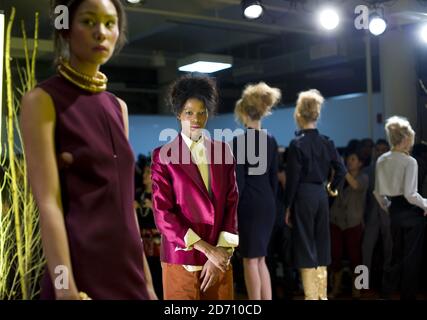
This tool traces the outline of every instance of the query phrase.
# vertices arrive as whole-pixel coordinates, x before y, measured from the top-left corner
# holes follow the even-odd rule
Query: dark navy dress
[[[277,175],[278,167],[278,157],[277,144],[274,138],[265,132],[249,128],[245,133],[246,134],[235,137],[233,141],[233,152],[237,162],[236,171],[236,175],[239,192],[238,219],[239,243],[239,249],[242,256],[246,258],[253,258],[266,256],[269,242],[275,222],[276,214],[276,203],[275,199],[278,185],[278,179]]]

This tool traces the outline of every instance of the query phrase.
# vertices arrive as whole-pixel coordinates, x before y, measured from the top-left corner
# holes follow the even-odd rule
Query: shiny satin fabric
[[[229,146],[222,142],[205,139],[205,146],[209,163],[210,185],[210,193],[206,188],[197,166],[192,159],[190,151],[179,134],[173,141],[154,150],[152,157],[153,209],[156,225],[162,235],[161,260],[170,263],[190,265],[203,265],[207,259],[204,254],[194,249],[186,251],[176,249],[186,247],[184,237],[190,227],[195,232],[205,241],[215,246],[221,231],[237,234],[237,214],[238,194],[235,173],[235,162]]]

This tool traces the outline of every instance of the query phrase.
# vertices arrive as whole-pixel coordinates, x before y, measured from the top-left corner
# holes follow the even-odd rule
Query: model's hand
[[[285,221],[286,225],[289,225],[287,226],[292,227],[291,218],[290,220],[291,211],[290,213],[290,208],[287,208],[285,214]]]
[[[203,240],[200,240],[194,244],[194,248],[204,253],[208,259],[209,260],[218,268],[224,273],[227,269],[229,264],[230,256],[226,249],[222,247],[215,247]]]
[[[220,274],[221,271],[209,260],[208,260],[203,267],[200,277],[202,281],[202,283],[200,288],[202,292],[207,292],[205,291],[214,285],[215,285],[219,278]]]
[[[225,248],[221,247],[216,247],[212,246],[211,250],[208,251],[206,255],[209,260],[218,268],[219,268],[221,272],[225,272],[227,269],[230,261],[230,257],[229,254]]]

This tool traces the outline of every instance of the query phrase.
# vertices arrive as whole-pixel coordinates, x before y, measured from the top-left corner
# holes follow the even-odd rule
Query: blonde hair
[[[397,116],[393,116],[386,120],[385,129],[387,138],[391,146],[394,147],[400,144],[405,139],[409,137],[411,140],[411,145],[415,144],[414,143],[415,133],[411,126],[410,122],[406,118]]]
[[[294,113],[294,118],[297,123],[300,127],[308,123],[317,121],[320,116],[322,105],[324,101],[323,97],[319,91],[315,89],[311,89],[311,90],[300,92],[298,96],[296,107]]]
[[[259,82],[261,83],[247,85],[242,94],[242,96],[237,102],[235,108],[235,116],[238,121],[244,124],[244,117],[246,116],[253,120],[259,120],[267,115],[271,114],[271,109],[280,101],[281,97],[281,91],[277,88],[273,88],[269,86],[263,82]]]

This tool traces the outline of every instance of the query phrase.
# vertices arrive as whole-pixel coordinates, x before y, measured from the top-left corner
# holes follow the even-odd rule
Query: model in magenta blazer
[[[185,236],[190,228],[205,241],[214,246],[218,244],[220,233],[237,235],[237,214],[238,194],[235,173],[235,161],[228,144],[219,141],[215,141],[205,138],[204,143],[206,150],[207,159],[209,159],[210,193],[206,188],[198,169],[191,156],[189,150],[180,133],[173,141],[153,151],[152,160],[153,204],[156,224],[162,235],[161,261],[169,263],[185,265],[203,265],[207,260],[206,256],[199,250],[178,250],[186,247]]]

